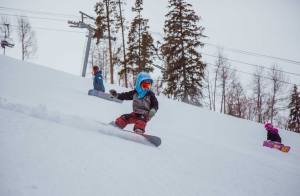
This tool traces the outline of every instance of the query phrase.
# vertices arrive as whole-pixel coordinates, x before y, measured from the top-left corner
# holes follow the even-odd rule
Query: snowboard
[[[270,148],[274,148],[286,153],[290,151],[289,150],[292,148],[289,146],[285,146],[280,144],[280,143],[272,141],[265,141],[263,142],[263,146],[265,146]]]
[[[95,121],[97,122],[107,126],[111,126],[116,128],[118,130],[127,132],[133,134],[138,135],[145,138],[148,141],[152,144],[157,147],[161,145],[162,141],[160,140],[162,139],[156,136],[150,135],[143,133],[139,133],[132,131],[121,129],[109,123],[110,124],[101,123],[103,122]]]
[[[145,138],[151,143],[157,147],[161,145],[161,140],[160,138],[156,136],[150,135],[143,133],[139,133],[132,131],[119,129],[122,131],[128,132],[130,133],[139,135]]]
[[[114,97],[110,94],[100,91],[94,90],[95,89],[91,89],[88,91],[88,95],[94,96],[104,99],[112,101],[119,103],[123,103],[123,101],[118,99]]]

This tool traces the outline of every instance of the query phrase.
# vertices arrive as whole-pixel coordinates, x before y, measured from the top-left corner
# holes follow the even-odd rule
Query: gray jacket
[[[153,91],[148,91],[146,95],[142,98],[138,98],[138,94],[136,90],[132,90],[132,91],[120,93],[117,98],[121,100],[133,100],[133,105],[132,103],[133,111],[134,112],[138,114],[148,114],[149,110],[153,108],[157,111],[158,109],[158,102],[156,97]]]

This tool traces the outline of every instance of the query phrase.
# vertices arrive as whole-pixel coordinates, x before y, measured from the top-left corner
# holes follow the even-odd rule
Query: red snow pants
[[[145,130],[147,123],[150,119],[150,117],[146,114],[137,114],[133,112],[129,114],[126,114],[122,115],[118,118],[117,118],[115,122],[119,127],[123,129],[129,124],[135,124],[133,128],[133,130],[140,129],[144,131],[145,133]]]

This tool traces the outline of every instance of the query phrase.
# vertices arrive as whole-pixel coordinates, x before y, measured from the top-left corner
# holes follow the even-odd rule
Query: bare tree
[[[109,54],[108,50],[107,45],[103,46],[102,45],[102,50],[98,49],[98,57],[100,61],[99,64],[101,70],[102,67],[102,72],[105,83],[106,82],[108,81],[110,70],[110,65],[109,67],[110,63],[109,57],[108,53]]]
[[[246,111],[245,112],[245,117],[243,117],[247,120],[254,120],[255,116],[254,114],[255,102],[253,101],[254,99],[247,97],[247,100],[245,102]]]
[[[121,59],[121,57],[122,45],[118,45],[117,42],[114,42],[113,46],[112,44],[112,61],[113,65],[119,65],[119,66],[116,66],[116,70],[118,67],[120,68],[123,63]],[[124,77],[124,75],[118,75],[119,77],[119,85],[121,86],[125,86]],[[120,81],[122,80],[123,82]],[[119,71],[118,69],[117,71]]]
[[[225,104],[226,102],[226,90],[227,86],[234,75],[230,68],[231,66],[231,65],[228,61],[223,52],[223,48],[219,47],[218,50],[218,58],[216,62],[216,66],[218,69],[218,71],[216,72],[218,76],[218,81],[220,82],[221,92],[221,104],[220,113],[222,113],[224,107],[224,115],[226,112]]]
[[[212,97],[213,99],[212,94],[212,92],[210,78],[209,71],[206,67],[204,78],[204,82],[203,87],[207,89],[207,92],[204,94],[208,94],[203,96],[207,98],[208,98],[208,104],[204,103],[207,105],[208,105],[210,110],[212,110],[213,102]]]
[[[155,78],[154,84],[151,88],[156,95],[160,95],[162,93],[163,89],[163,81],[162,76],[159,76],[156,80]]]
[[[276,124],[275,125],[276,127],[281,128],[287,130],[288,130],[289,122],[289,121],[288,117],[281,115],[279,115],[275,117]]]
[[[211,86],[212,98],[212,107],[215,112],[216,110],[216,102],[217,88],[218,74],[220,67],[220,63],[216,63],[215,66],[214,73],[215,71],[214,85],[209,85]]]
[[[271,85],[271,90],[269,102],[270,106],[270,119],[272,124],[274,118],[278,113],[278,112],[283,110],[287,108],[287,107],[284,102],[285,101],[287,100],[286,91],[285,93],[286,86],[286,82],[288,79],[285,75],[281,70],[281,69],[280,65],[279,67],[276,63],[272,65],[271,69],[268,74],[272,82]]]
[[[30,23],[27,17],[25,16],[17,16],[17,32],[20,43],[21,41],[22,53],[22,60],[26,60],[33,59],[37,52],[37,43],[36,34],[34,30],[32,30]]]
[[[215,66],[214,71],[215,77],[213,81],[215,83],[212,85],[210,85],[211,91],[210,89],[212,96],[211,100],[212,104],[212,107],[213,111],[216,111],[216,104],[217,88],[218,75],[222,62],[222,53],[223,49],[220,47],[218,47],[217,51],[218,59],[215,63]]]
[[[89,55],[90,55],[89,60],[89,65],[90,71],[87,72],[87,74],[92,74],[92,67],[96,66],[100,67],[98,68],[103,71],[102,56],[102,51],[100,51],[99,46],[100,45],[92,45],[91,48]]]
[[[254,74],[251,82],[250,85],[251,91],[252,89],[253,100],[255,104],[254,110],[255,116],[255,121],[261,123],[263,123],[263,111],[265,107],[267,96],[266,90],[267,86],[267,85],[264,72],[264,68],[262,67],[257,67],[254,72]]]
[[[109,63],[108,52],[107,48],[107,44],[104,41],[97,45],[93,45],[90,53],[91,59],[89,63],[90,63],[91,67],[96,66],[98,66],[101,71],[102,69],[102,74],[104,82],[107,82],[109,71],[110,70]]]
[[[229,86],[228,93],[227,91],[226,96],[227,114],[230,115],[235,116],[239,118],[245,118],[247,109],[245,104],[247,101],[246,94],[244,89],[239,79],[236,75],[236,71],[234,70],[232,73],[232,78],[231,82]]]

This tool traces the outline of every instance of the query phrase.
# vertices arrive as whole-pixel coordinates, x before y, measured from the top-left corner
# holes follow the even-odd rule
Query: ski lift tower
[[[70,27],[83,28],[89,29],[88,30],[89,32],[87,45],[85,55],[84,63],[82,73],[82,77],[84,77],[86,76],[86,72],[88,61],[89,53],[91,44],[91,40],[94,30],[91,26],[92,25],[86,24],[84,23],[84,19],[87,18],[94,20],[96,20],[93,17],[89,16],[86,14],[80,11],[78,12],[81,13],[81,18],[82,20],[78,22],[70,21],[68,21],[68,24],[70,24]]]
[[[6,31],[5,30],[5,35],[3,40],[1,40],[1,46],[4,50],[4,53],[3,53],[5,56],[5,47],[9,47],[12,48],[14,47],[14,43],[12,39],[10,38],[8,38],[10,33],[9,34],[9,24],[3,24],[6,26],[7,30],[7,31]],[[8,35],[6,35],[6,32],[7,32],[8,32]]]

